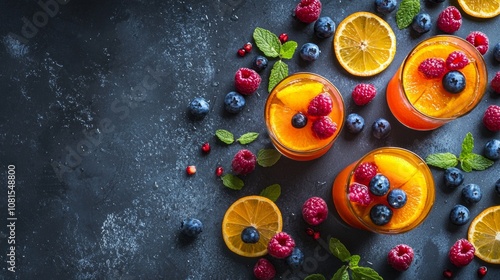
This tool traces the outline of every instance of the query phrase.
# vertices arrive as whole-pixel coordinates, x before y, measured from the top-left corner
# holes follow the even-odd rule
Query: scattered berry
[[[246,101],[243,95],[233,91],[231,91],[225,96],[224,101],[224,107],[227,112],[234,114],[241,112],[244,108],[246,104]]]
[[[258,56],[255,57],[252,63],[252,69],[258,72],[260,72],[267,68],[268,63],[268,59],[266,57],[258,55]]]
[[[370,181],[369,185],[369,189],[370,193],[376,196],[383,196],[388,193],[390,185],[390,183],[387,177],[381,174],[376,174]]]
[[[382,204],[378,204],[374,206],[373,206],[370,211],[370,218],[372,222],[376,225],[381,226],[386,224],[391,220],[393,213],[391,209],[387,206]]]
[[[201,147],[201,151],[206,154],[207,154],[211,151],[211,147],[209,143],[208,142],[204,142],[206,143],[203,143]]]
[[[249,243],[253,244],[258,242],[260,238],[260,235],[258,231],[255,227],[251,226],[244,228],[243,231],[241,233],[241,240],[245,243]]]
[[[463,172],[459,169],[455,167],[450,167],[445,170],[444,175],[445,186],[449,187],[450,188],[455,188],[462,184],[464,180],[464,176]]]
[[[282,44],[283,44],[288,41],[288,37],[287,33],[283,33],[279,35],[279,39]]]
[[[467,265],[473,260],[474,256],[475,249],[474,247],[468,240],[464,239],[460,239],[455,242],[455,243],[450,249],[449,254],[449,258],[452,264],[453,264],[458,267],[462,267]]]
[[[356,85],[351,94],[353,99],[354,103],[359,106],[362,106],[367,104],[374,99],[377,93],[375,86],[371,84],[366,84],[362,83],[357,85]]]
[[[238,56],[243,57],[247,54],[246,53],[245,49],[241,48],[237,51]]]
[[[259,74],[255,71],[251,69],[247,68],[241,68],[236,72],[235,77],[235,84],[236,90],[240,93],[244,95],[250,95],[255,92],[258,88],[261,82],[261,78]]]
[[[482,32],[478,31],[472,31],[466,38],[467,41],[476,47],[477,50],[483,55],[486,53],[489,47],[489,40],[487,36],[487,35]]]
[[[500,62],[500,43],[497,43],[493,49],[493,54],[496,61]]]
[[[315,135],[320,139],[326,139],[330,137],[336,132],[337,128],[337,124],[331,120],[332,119],[327,116],[322,116],[318,118],[312,123],[312,129]]]
[[[459,30],[462,24],[462,16],[459,10],[454,6],[449,6],[441,12],[438,17],[437,24],[438,28],[442,31],[446,33],[453,33]]]
[[[459,71],[453,70],[454,71],[450,71],[443,76],[442,82],[443,86],[447,92],[455,94],[461,92],[465,89],[466,85],[466,80],[464,75]]]
[[[271,238],[268,244],[268,251],[269,255],[279,259],[283,259],[291,255],[295,246],[295,242],[291,236],[284,232],[279,232]]]
[[[320,232],[316,232],[318,231],[314,232],[313,237],[316,241],[317,240],[320,238]]]
[[[397,209],[401,208],[406,204],[407,200],[407,196],[405,191],[400,189],[393,189],[388,193],[387,197],[387,201],[390,207]]]
[[[500,131],[500,106],[496,105],[492,105],[488,106],[485,112],[482,120],[487,129],[494,132],[499,131]]]
[[[336,26],[335,27],[335,23],[330,17],[324,16],[326,17],[321,17],[315,22],[314,27],[314,32],[317,37],[322,39],[330,37],[334,34]]]
[[[275,267],[274,266],[271,262],[264,258],[260,258],[255,265],[253,271],[255,277],[259,280],[271,280],[275,277],[276,273]]]
[[[194,165],[190,165],[186,167],[186,171],[187,175],[191,175],[190,176],[195,174],[196,172],[196,167]]]
[[[307,113],[312,116],[325,116],[331,113],[333,106],[333,102],[329,93],[321,93],[315,97],[309,102],[308,107]]]
[[[483,278],[487,273],[488,270],[486,266],[480,266],[477,271],[478,276],[479,278]]]
[[[413,249],[409,246],[404,244],[399,244],[391,249],[388,254],[387,259],[389,264],[395,269],[399,271],[403,271],[407,270],[410,266],[412,262],[414,257],[414,253]]]
[[[190,219],[183,220],[181,223],[181,232],[186,236],[191,237],[195,237],[199,235],[203,230],[203,225],[201,221],[197,219],[193,218],[188,218]]]
[[[436,78],[443,76],[446,71],[446,69],[445,64],[446,66],[445,60],[444,60],[440,58],[428,58],[421,62],[418,68],[418,71],[422,73],[425,77],[429,79]]]
[[[469,220],[470,213],[467,207],[459,204],[453,207],[451,211],[449,216],[450,220],[453,224],[458,225],[458,226],[466,224]]]
[[[296,113],[292,118],[291,122],[293,127],[296,128],[302,128],[306,126],[308,121],[307,116],[303,114],[299,112],[300,113]]]
[[[354,173],[354,175],[355,181],[367,186],[369,185],[372,178],[377,174],[378,170],[378,169],[374,162],[364,162],[357,167]]]
[[[485,144],[484,150],[484,154],[487,158],[492,160],[496,160],[500,159],[500,140],[496,139],[492,139]]]
[[[482,197],[482,192],[480,187],[476,184],[468,184],[462,189],[462,193],[461,193],[463,200],[467,203],[471,204],[476,203],[480,201]]]
[[[245,175],[250,173],[255,169],[256,161],[256,156],[250,151],[246,149],[242,149],[236,153],[232,161],[232,169],[235,174],[240,175]]]
[[[353,202],[360,204],[362,206],[367,206],[371,204],[373,200],[371,196],[370,195],[368,187],[365,185],[357,183],[352,183],[349,188],[349,192],[348,196],[350,201]]]
[[[465,53],[464,53],[460,51],[454,51],[447,57],[446,62],[446,67],[450,70],[458,70],[462,69],[467,65],[469,64],[469,60]]]
[[[495,76],[492,80],[490,84],[492,89],[498,94],[500,94],[500,71],[498,71],[495,75]]]
[[[301,48],[299,52],[300,57],[304,60],[306,61],[310,61],[311,62],[317,60],[321,52],[319,48],[316,44],[312,43],[305,43]]]
[[[243,48],[246,52],[247,53],[251,52],[252,51],[252,47],[253,47],[251,43],[249,42],[247,42],[243,47]]]
[[[306,230],[306,234],[310,236],[313,236],[315,232],[312,228],[307,228]]]
[[[453,272],[451,270],[447,269],[446,268],[443,272],[443,277],[447,279],[451,279],[453,276]]]
[[[209,105],[207,101],[204,98],[200,97],[196,97],[190,102],[188,106],[188,110],[190,114],[193,118],[198,120],[202,119],[208,114],[209,110]]]
[[[391,127],[390,123],[386,120],[382,118],[380,118],[374,122],[372,126],[372,133],[375,138],[379,139],[383,139],[387,137],[389,135],[391,131]]]
[[[346,122],[345,122],[347,130],[351,133],[356,134],[362,131],[365,125],[365,123],[364,118],[359,115],[355,113],[350,113],[346,118]]]
[[[320,224],[325,221],[328,215],[328,208],[326,202],[322,198],[318,197],[311,197],[303,204],[302,209],[302,215],[305,221],[310,225],[315,226]]]
[[[375,0],[375,7],[378,12],[382,14],[386,15],[390,13],[396,9],[397,4],[396,0]]]
[[[427,32],[431,30],[432,24],[431,18],[429,14],[424,12],[421,12],[414,17],[411,25],[413,30],[420,34],[426,33]]]
[[[304,23],[311,23],[315,21],[319,18],[321,12],[322,6],[321,2],[318,0],[301,0],[299,4],[296,6],[295,11],[295,17],[299,20]]]
[[[216,168],[215,173],[217,177],[218,177],[222,176],[223,172],[223,167],[219,166],[217,167]]]
[[[286,261],[288,265],[294,269],[297,269],[303,264],[304,260],[304,255],[300,249],[295,247],[293,250],[291,255],[286,258]]]

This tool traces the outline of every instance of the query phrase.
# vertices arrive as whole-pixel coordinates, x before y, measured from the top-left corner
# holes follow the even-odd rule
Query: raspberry
[[[353,89],[352,94],[352,96],[353,100],[356,105],[362,106],[367,104],[375,98],[376,94],[376,89],[373,85],[369,84],[365,84],[361,83],[363,84],[359,84]]]
[[[291,255],[295,246],[295,242],[291,236],[284,232],[279,232],[270,239],[268,245],[268,253],[272,256],[279,259],[283,259]]]
[[[492,89],[497,93],[500,94],[500,71],[496,73],[494,78],[492,80],[490,84]]]
[[[327,93],[321,93],[312,99],[309,104],[307,113],[312,116],[325,116],[329,114],[332,110],[333,106],[333,102],[330,95]]]
[[[489,40],[487,36],[487,35],[482,32],[478,31],[472,31],[466,38],[467,41],[476,47],[477,50],[483,55],[487,52],[489,45]]]
[[[404,271],[408,269],[412,262],[414,257],[414,253],[413,249],[409,246],[404,244],[400,244],[391,249],[388,254],[387,259],[389,264],[395,269],[399,271]]]
[[[421,72],[425,77],[430,79],[435,78],[441,77],[446,71],[446,63],[443,59],[439,58],[428,58],[421,62],[418,68],[419,72]]]
[[[448,33],[453,33],[459,30],[461,26],[462,22],[462,17],[460,12],[457,8],[453,6],[449,6],[440,13],[438,17],[437,24],[438,28],[442,31]]]
[[[447,57],[446,62],[446,67],[450,70],[458,70],[462,69],[467,65],[469,64],[469,60],[465,53],[464,53],[460,51],[454,51]]]
[[[310,225],[315,226],[320,224],[325,221],[328,215],[328,208],[326,202],[322,198],[318,197],[310,197],[303,205],[302,210],[302,214],[305,221]]]
[[[467,265],[473,260],[474,256],[475,249],[474,247],[468,240],[464,239],[459,239],[450,249],[449,254],[449,258],[451,263],[458,267],[462,267]]]
[[[355,171],[354,176],[355,181],[367,186],[368,185],[369,185],[371,179],[377,174],[378,170],[377,166],[372,162],[366,162],[361,164],[357,167]]]
[[[264,258],[260,258],[255,265],[253,271],[255,277],[260,280],[270,280],[274,278],[276,274],[276,272],[275,268],[271,262]]]
[[[242,149],[236,153],[232,161],[232,168],[234,173],[238,175],[245,175],[250,173],[255,169],[256,161],[256,156],[250,151],[246,149]]]
[[[307,23],[311,23],[315,21],[319,18],[321,12],[322,6],[321,2],[318,0],[301,0],[299,4],[296,6],[295,11],[295,16],[302,22]]]
[[[235,86],[238,92],[244,95],[250,95],[255,92],[258,88],[261,82],[261,78],[259,74],[255,71],[251,69],[247,68],[241,68],[236,72],[235,77]]]
[[[494,132],[499,131],[500,131],[500,106],[496,105],[490,105],[486,110],[483,117],[483,123],[486,127],[489,130]]]
[[[350,185],[349,190],[349,201],[358,203],[363,206],[367,206],[371,204],[373,200],[371,196],[370,195],[368,187],[365,185],[357,183],[354,183]]]
[[[313,122],[312,127],[313,133],[320,139],[326,139],[330,137],[336,132],[337,128],[337,124],[331,120],[328,116],[321,116]]]

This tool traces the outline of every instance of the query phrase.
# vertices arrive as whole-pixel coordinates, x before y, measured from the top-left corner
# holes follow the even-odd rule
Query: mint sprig
[[[281,186],[278,184],[274,184],[267,187],[261,191],[260,196],[266,197],[274,202],[278,199],[281,194]]]
[[[403,0],[400,4],[400,5],[396,13],[396,22],[399,29],[403,29],[408,27],[412,22],[413,18],[419,13],[420,9],[420,0]]]
[[[223,129],[220,129],[216,130],[215,135],[220,141],[228,145],[232,144],[236,141],[243,145],[246,145],[251,143],[257,139],[259,135],[259,133],[255,132],[249,132],[245,133],[235,140],[233,133],[227,130]]]

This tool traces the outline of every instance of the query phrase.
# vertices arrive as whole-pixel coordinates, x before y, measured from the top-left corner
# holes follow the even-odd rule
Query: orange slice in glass
[[[500,0],[458,0],[459,5],[464,11],[466,13],[471,16],[479,18],[491,18],[496,16],[500,14]]]
[[[479,215],[474,218],[469,227],[468,232],[468,240],[475,246],[475,255],[483,261],[493,264],[500,264],[500,205],[484,209]]]

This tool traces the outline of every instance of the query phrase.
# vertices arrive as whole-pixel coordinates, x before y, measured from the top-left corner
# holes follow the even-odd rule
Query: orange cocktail
[[[423,160],[417,155],[406,149],[394,147],[384,147],[373,150],[341,171],[337,176],[332,187],[332,194],[334,205],[341,218],[350,226],[379,233],[391,234],[402,233],[413,229],[423,222],[431,210],[435,196],[434,182],[431,171]],[[376,174],[385,176],[388,180],[389,188],[388,193],[382,195],[373,193],[369,184],[373,184],[373,176],[367,180],[356,172],[357,169],[367,164],[375,166]],[[381,205],[390,210],[392,216],[383,224],[378,223],[372,216],[372,211]],[[405,204],[395,207],[388,198],[393,189],[399,192],[403,191],[406,195]],[[355,192],[352,188],[365,189],[366,200],[362,202],[350,196]]]
[[[386,96],[389,107],[394,116],[404,125],[414,130],[431,130],[439,127],[470,112],[480,101],[486,90],[488,76],[486,67],[482,56],[473,45],[458,37],[449,35],[440,35],[428,39],[418,44],[409,54],[388,84]],[[452,93],[446,90],[443,86],[442,78],[428,78],[418,70],[419,66],[424,60],[432,58],[446,60],[453,51],[459,51],[464,53],[470,62],[467,66],[459,70],[465,77],[466,87],[459,93]]]
[[[265,109],[265,120],[268,132],[272,142],[278,151],[289,158],[296,160],[310,160],[320,157],[328,151],[339,134],[344,123],[344,103],[341,95],[336,87],[325,78],[319,75],[311,73],[297,73],[289,76],[276,85],[267,99]],[[328,110],[311,110],[311,103],[319,99],[324,100],[318,103],[327,104]]]

